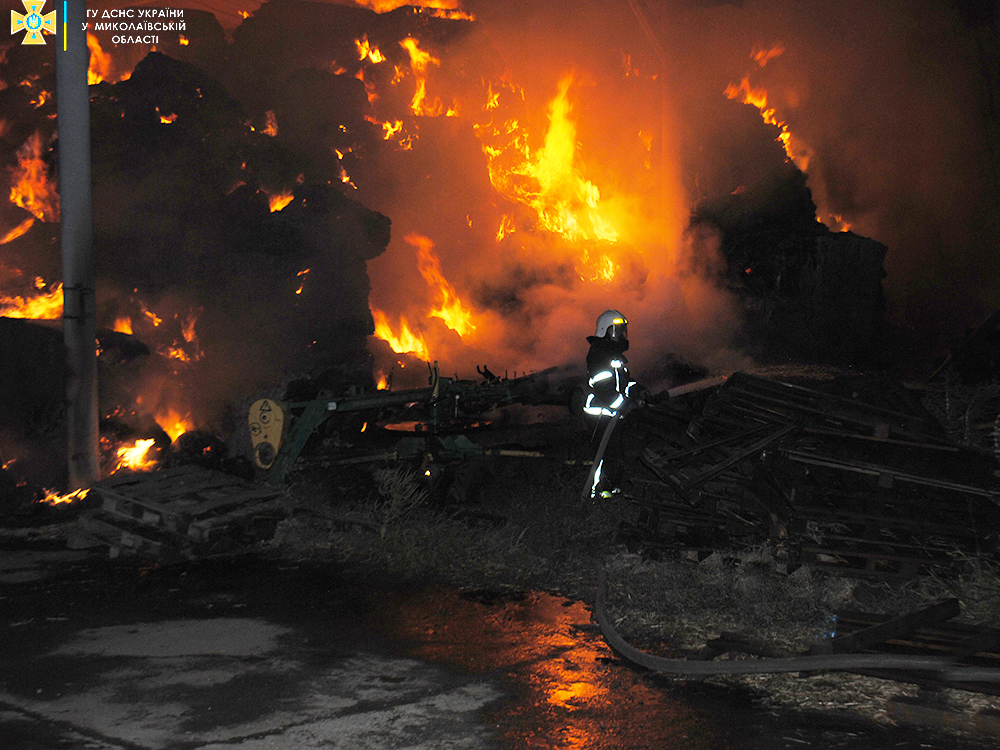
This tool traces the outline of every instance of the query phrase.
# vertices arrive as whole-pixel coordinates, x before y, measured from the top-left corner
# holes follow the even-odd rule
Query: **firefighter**
[[[594,434],[603,434],[598,428],[608,429],[611,420],[631,404],[638,405],[644,402],[647,391],[630,377],[624,352],[628,349],[627,320],[621,312],[611,309],[598,316],[595,335],[587,337],[590,348],[587,357],[589,390],[583,412],[597,419]],[[622,472],[621,431],[612,429],[603,457],[598,455],[590,492],[591,498],[609,498],[620,493],[619,484]]]

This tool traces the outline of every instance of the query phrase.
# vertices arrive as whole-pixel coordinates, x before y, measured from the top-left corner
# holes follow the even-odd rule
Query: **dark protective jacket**
[[[589,392],[584,409],[585,413],[595,416],[614,416],[637,386],[636,381],[631,379],[624,354],[628,347],[628,341],[615,342],[608,339],[591,336],[587,339],[590,344],[587,360],[587,365],[589,380]]]

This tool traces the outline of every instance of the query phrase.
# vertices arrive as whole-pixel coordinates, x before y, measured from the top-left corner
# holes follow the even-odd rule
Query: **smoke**
[[[751,85],[765,90],[776,119],[784,123],[822,219],[834,227],[837,222],[889,246],[886,286],[890,322],[935,345],[979,320],[995,305],[998,274],[998,146],[996,120],[998,51],[996,11],[974,14],[969,3],[837,0],[805,3],[784,1],[739,3],[691,2],[577,4],[572,16],[551,5],[527,2],[481,3],[474,8],[485,35],[513,70],[513,79],[535,82],[537,91],[554,88],[555,79],[570,67],[581,71],[588,84],[577,88],[580,137],[594,181],[617,194],[629,191],[613,174],[644,175],[627,161],[628,137],[640,128],[657,130],[661,116],[674,193],[660,222],[683,221],[684,209],[743,188],[750,191],[776,179],[785,165],[776,127],[766,125],[754,108],[723,96],[724,89],[748,75]],[[655,274],[653,267],[641,299],[632,316],[638,336],[649,315],[674,332],[646,345],[680,347],[726,333],[693,324],[691,317],[716,314],[729,324],[726,301],[677,273]],[[661,77],[662,93],[648,85],[629,90],[629,84],[651,74]],[[677,232],[666,231],[660,251],[671,257],[677,250]],[[783,50],[760,65],[751,53],[774,48]],[[623,81],[622,59],[628,59],[638,76]],[[639,240],[643,258],[657,257],[655,249]],[[651,195],[650,186],[638,181],[636,193]],[[660,92],[666,109],[656,111]]]
[[[747,2],[740,7],[694,8],[692,4],[668,24],[673,34],[668,46],[682,67],[685,96],[702,102],[697,110],[733,133],[736,124],[732,103],[703,98],[748,75],[752,85],[767,90],[768,104],[791,134],[797,163],[804,170],[821,218],[833,225],[836,216],[853,231],[888,245],[886,289],[889,321],[923,342],[916,356],[924,358],[967,325],[979,323],[997,302],[998,187],[1000,146],[997,139],[998,50],[996,5],[979,14],[974,3],[933,1],[917,2],[835,0],[823,3]],[[785,51],[762,66],[750,59],[750,50],[780,46]],[[725,152],[724,141],[712,137],[703,144],[703,151]]]
[[[431,47],[440,60],[427,79],[427,92],[459,103],[457,116],[422,120],[413,150],[391,152],[381,185],[371,186],[356,178],[363,202],[394,218],[394,237],[387,252],[369,264],[373,307],[405,313],[410,321],[428,307],[432,292],[418,275],[413,249],[402,239],[412,231],[432,240],[446,276],[475,310],[475,331],[460,340],[433,319],[422,323],[432,354],[448,369],[466,373],[480,361],[495,370],[526,370],[581,362],[597,315],[611,306],[625,311],[631,321],[633,364],[652,371],[669,351],[699,360],[736,360],[726,344],[738,321],[730,301],[704,269],[718,269],[714,245],[685,235],[691,207],[683,185],[675,111],[661,105],[660,63],[647,52],[628,5],[567,14],[516,2],[500,8],[474,7],[477,21],[449,44]],[[556,126],[565,126],[572,154],[556,154]],[[565,220],[557,231],[559,207],[568,207],[579,232]],[[598,194],[591,212],[585,204],[590,189]]]

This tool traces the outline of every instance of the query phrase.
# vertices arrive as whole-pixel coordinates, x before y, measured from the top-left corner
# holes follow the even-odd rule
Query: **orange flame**
[[[265,112],[265,127],[262,131],[264,134],[275,138],[278,134],[278,129],[275,112],[272,109]]]
[[[388,390],[388,376],[383,373],[379,373],[378,379],[376,385],[377,390]]]
[[[282,211],[294,198],[293,190],[287,190],[276,194],[269,194],[269,205],[271,213]]]
[[[133,333],[131,318],[127,316],[124,316],[116,319],[111,330],[122,333],[132,335]]]
[[[169,408],[164,412],[156,416],[155,421],[168,435],[173,443],[179,436],[194,429],[194,425],[189,414],[183,416],[173,408]]]
[[[26,234],[31,228],[35,221],[35,217],[29,217],[16,227],[11,230],[0,239],[0,245],[6,244]]]
[[[355,41],[360,57],[360,61],[364,61],[367,57],[373,63],[377,64],[383,62],[386,58],[377,47],[372,47],[366,34],[362,39]]]
[[[157,348],[158,353],[166,357],[186,363],[200,360],[204,354],[199,347],[197,335],[195,329],[198,313],[191,311],[185,319],[180,322],[181,334],[184,343],[177,340],[168,345],[163,345]],[[159,324],[155,321],[163,322],[158,317],[154,321],[154,326]],[[178,319],[180,315],[174,314],[174,320]]]
[[[51,505],[65,503],[69,503],[74,500],[86,498],[89,493],[89,488],[73,490],[71,493],[62,494],[55,490],[45,489],[46,497],[40,498],[39,502]]]
[[[96,36],[88,32],[87,35],[87,45],[90,52],[90,59],[88,71],[88,85],[98,84],[110,76],[112,64],[111,56],[104,53]]]
[[[441,66],[441,60],[430,53],[421,49],[417,40],[410,36],[398,43],[409,53],[411,67],[416,83],[415,93],[411,101],[411,110],[415,115],[435,117],[444,113],[450,116],[456,115],[457,111],[454,106],[446,110],[438,97],[431,102],[427,101],[426,83],[427,71],[430,65]]]
[[[765,89],[751,87],[749,76],[745,76],[738,86],[731,83],[725,90],[725,95],[730,99],[740,99],[743,103],[753,105],[759,110],[764,121],[768,124],[776,126],[781,130],[776,140],[781,142],[789,160],[796,161],[790,143],[791,135],[786,124],[776,118],[776,109],[768,105],[767,93]],[[804,170],[804,165],[799,167]]]
[[[172,113],[166,116],[160,113],[158,106],[155,111],[159,114],[160,122],[164,124],[171,124],[176,121],[178,117],[176,113]]]
[[[308,275],[311,269],[307,268],[297,273],[297,276],[302,278],[302,281],[300,282],[300,286],[296,289],[295,294],[300,295],[304,288],[305,279]]]
[[[782,146],[786,154],[786,158],[804,173],[808,171],[811,157],[810,148],[800,140],[794,137],[786,123],[778,118],[776,108],[769,103],[768,95],[765,89],[752,87],[748,74],[737,84],[730,83],[724,93],[729,99],[737,99],[758,109],[764,122],[777,127],[780,131],[776,139]],[[822,202],[814,191],[814,198],[817,202],[818,212],[824,214],[825,219],[817,215],[817,221],[824,224],[832,230],[845,232],[850,230],[851,224],[844,221],[843,217],[823,209],[818,205]],[[782,55],[786,49],[780,44],[768,49],[753,48],[751,56],[762,68],[769,61]]]
[[[381,310],[373,309],[372,313],[375,326],[375,336],[387,342],[395,353],[408,353],[426,361],[430,361],[430,356],[422,334],[414,334],[409,327],[405,317],[400,316],[400,331],[398,335],[394,333],[385,314]]]
[[[56,187],[49,182],[47,166],[43,158],[42,135],[37,131],[28,138],[17,153],[18,165],[13,171],[10,198],[11,202],[28,211],[40,220],[47,222],[59,222],[59,197]]]
[[[549,104],[549,124],[541,149],[532,154],[518,121],[512,120],[488,133],[482,128],[477,128],[486,154],[491,182],[501,194],[534,210],[540,228],[559,234],[569,241],[595,240],[617,242],[618,232],[601,203],[600,191],[595,185],[581,176],[576,155],[576,125],[570,118],[571,106],[568,95],[574,77],[568,74],[559,81],[557,94]],[[501,139],[500,145],[490,145],[486,140]]]
[[[779,44],[769,49],[752,48],[751,57],[762,69],[770,60],[780,56],[785,52],[785,48]]]
[[[195,330],[195,325],[199,314],[191,312],[182,323],[181,327],[183,339],[188,343],[197,346],[198,340]]]
[[[157,460],[154,456],[148,455],[155,442],[155,438],[136,439],[132,444],[120,446],[116,451],[117,461],[116,466],[108,473],[113,474],[121,469],[126,468],[136,471],[147,471],[155,467]]]
[[[459,4],[457,0],[356,0],[357,5],[368,8],[380,14],[390,12],[398,8],[405,6],[411,6],[452,11],[457,10]]]
[[[146,317],[150,319],[154,327],[158,327],[162,323],[162,319],[153,312],[149,310],[145,304],[141,300],[139,303],[141,310]]]
[[[0,295],[0,316],[14,318],[41,320],[54,320],[62,317],[63,303],[62,283],[57,283],[52,289],[32,297],[23,297],[19,296],[11,297]],[[47,285],[39,277],[36,281],[36,286],[40,289]]]
[[[454,288],[443,275],[438,257],[433,251],[434,243],[426,237],[413,233],[404,238],[406,242],[416,248],[419,271],[429,285],[434,289],[437,307],[428,313],[432,317],[436,317],[444,321],[447,326],[463,336],[475,329],[475,325],[471,322],[472,312],[463,305]]]

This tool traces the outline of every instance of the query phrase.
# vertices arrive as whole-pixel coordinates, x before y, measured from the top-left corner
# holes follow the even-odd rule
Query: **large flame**
[[[56,187],[49,179],[47,166],[43,158],[44,152],[41,133],[36,131],[25,142],[17,152],[18,166],[13,170],[10,197],[11,202],[28,211],[41,221],[50,222],[59,222],[59,195]]]
[[[568,96],[574,77],[568,74],[559,81],[557,94],[550,103],[548,113],[549,125],[541,148],[532,152],[519,121],[509,121],[502,126],[478,129],[488,161],[490,179],[495,189],[503,195],[532,209],[539,228],[558,234],[571,242],[598,240],[614,243],[620,234],[601,203],[600,189],[581,175],[577,152],[577,134],[575,124],[569,115],[573,109]]]
[[[433,252],[434,244],[429,238],[414,233],[405,237],[405,241],[417,250],[418,270],[434,292],[436,306],[428,312],[429,316],[441,319],[451,329],[463,336],[475,329],[472,319],[472,311],[462,303],[451,283],[444,277],[438,256]]]

